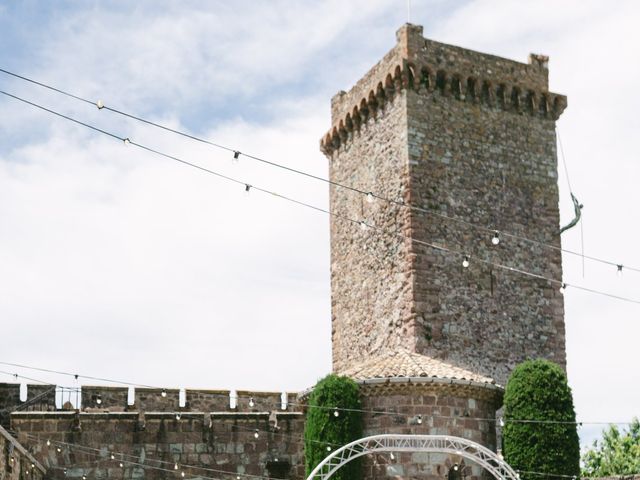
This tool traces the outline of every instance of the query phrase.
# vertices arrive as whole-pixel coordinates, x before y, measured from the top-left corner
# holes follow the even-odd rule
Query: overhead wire
[[[368,191],[284,165],[255,155],[245,153],[238,150],[161,124],[127,112],[106,105],[100,100],[94,101],[1,68],[0,72],[64,95],[98,108],[110,111],[114,113],[181,136],[205,144],[233,153],[236,159],[239,155],[271,166],[329,184],[333,186],[384,201],[394,205],[441,218],[445,220],[459,223],[489,233],[498,233],[503,236],[559,251],[585,259],[617,267],[622,263],[615,262],[584,254],[584,252],[578,252],[555,245],[487,226],[476,224],[460,218],[443,214],[432,209],[428,209],[414,205],[409,205],[402,201],[391,199],[372,191]],[[624,269],[640,273],[640,268],[624,265]],[[561,143],[560,145],[564,163],[564,154]],[[563,168],[567,169],[565,161]],[[568,173],[566,179],[569,183]],[[121,140],[126,139],[117,137]]]
[[[467,265],[469,261],[469,255],[465,252],[458,251],[442,245],[417,239],[406,235],[400,232],[388,232],[384,228],[331,211],[255,185],[242,181],[180,158],[143,145],[133,141],[129,138],[116,135],[76,119],[4,91],[0,89],[0,93],[17,100],[72,122],[139,148],[197,169],[236,184],[244,185],[246,191],[252,189],[325,214],[372,231],[397,237],[410,242],[464,258]],[[574,284],[569,283],[540,274],[478,257],[473,258],[479,262],[499,269],[546,281],[555,285],[559,285],[563,290],[568,287],[631,303],[640,304],[640,300],[630,298]]]

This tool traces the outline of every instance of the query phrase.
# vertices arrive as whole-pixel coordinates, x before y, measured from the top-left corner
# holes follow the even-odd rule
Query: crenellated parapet
[[[439,97],[448,101],[462,102],[481,108],[493,109],[519,115],[525,115],[553,121],[557,120],[567,106],[567,96],[548,92],[548,56],[531,54],[526,64],[425,39],[422,35],[422,27],[406,24],[397,33],[397,45],[348,92],[341,91],[332,98],[332,127],[321,139],[320,146],[323,153],[330,155],[371,119],[376,119],[380,111],[402,91],[411,91],[425,97]]]

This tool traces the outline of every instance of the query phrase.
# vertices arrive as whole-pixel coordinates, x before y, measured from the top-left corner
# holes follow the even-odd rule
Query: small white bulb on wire
[[[64,467],[63,472],[64,476],[67,476],[67,469],[65,468]]]
[[[186,475],[184,471],[181,472],[181,477],[185,477],[185,475]]]
[[[368,227],[368,226],[365,221],[360,221],[359,223],[362,231],[366,231]]]
[[[618,264],[617,267],[617,276],[620,277],[622,276],[623,270],[623,266],[622,264]]]
[[[423,421],[422,416],[423,415],[418,415],[417,418],[417,422],[418,424],[422,424]]]
[[[178,411],[175,415],[176,420],[180,420],[181,418],[181,413],[179,412]]]
[[[51,443],[50,439],[47,439],[46,444],[48,446],[52,445],[51,444]]]
[[[331,450],[331,446],[327,446],[326,449],[329,453]]]
[[[333,412],[334,417],[339,417],[339,411],[337,407],[336,407]]]
[[[245,195],[247,195],[248,196],[250,192],[251,186],[250,184],[245,184]]]
[[[115,456],[112,452],[110,455],[111,460],[115,460]]]
[[[124,463],[122,462],[120,462],[119,465],[120,468],[124,468]]]
[[[104,104],[102,100],[100,98],[98,101],[97,99],[96,105],[98,109],[102,109],[104,108]]]
[[[129,138],[125,138],[123,141],[125,145],[125,146],[129,146],[131,143],[131,142]]]
[[[98,395],[96,399],[96,403],[97,405],[101,405],[102,404],[102,400],[101,395]]]
[[[372,192],[368,192],[370,193],[367,193],[366,198],[368,203],[373,203],[375,199],[375,197]]]
[[[82,480],[86,480],[87,479],[86,475],[82,475]]]
[[[58,453],[61,453],[62,450],[61,447],[57,447],[56,450]]]
[[[567,287],[566,283],[562,283],[559,289],[559,290],[560,293],[564,293],[566,291],[566,287]]]
[[[179,466],[177,462],[175,462],[174,466],[174,470],[178,470],[179,468]]]
[[[253,397],[250,397],[249,403],[249,407],[254,407],[255,403]]]
[[[259,430],[257,429],[255,429],[254,434],[254,438],[258,439],[259,437]]]
[[[502,417],[499,418],[499,423],[500,427],[504,427],[505,425],[504,418]]]
[[[468,268],[470,264],[470,257],[467,255],[465,255],[462,262],[462,266],[465,268]]]
[[[164,399],[167,395],[167,393],[166,389],[162,389],[161,395]]]
[[[499,233],[496,229],[493,234],[491,239],[491,243],[494,245],[498,245],[500,242],[500,238]]]

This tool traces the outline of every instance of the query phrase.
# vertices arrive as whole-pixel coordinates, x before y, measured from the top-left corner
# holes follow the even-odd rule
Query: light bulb
[[[124,141],[125,146],[129,146],[131,142],[129,138],[126,138],[122,141]]]
[[[111,460],[114,460],[115,458],[115,456],[112,452],[110,456]]]
[[[618,264],[617,267],[617,273],[618,277],[621,277],[623,272],[623,266],[622,264]]]
[[[177,412],[175,416],[176,420],[180,420],[181,418],[181,413]]]
[[[174,464],[174,470],[178,470],[179,468],[179,466],[177,462]]]
[[[52,445],[51,444],[51,443],[50,439],[47,439],[46,444],[48,446]]]
[[[564,293],[566,289],[566,284],[564,283],[562,283],[559,289],[560,294],[561,293]]]
[[[257,428],[254,432],[254,438],[258,439],[259,437],[259,432]]]
[[[64,475],[66,476],[67,474],[67,470],[65,467],[63,470]]]
[[[181,477],[185,477],[185,473],[183,470],[181,473]]]
[[[364,221],[360,221],[360,227],[362,231],[363,231],[367,230],[368,226]]]
[[[337,408],[337,407],[335,408],[333,413],[334,417],[338,417],[339,416],[339,412]]]
[[[470,260],[469,256],[465,255],[463,259],[462,265],[464,268],[468,268],[470,264]]]
[[[251,397],[249,401],[249,407],[254,407],[255,403],[253,397]]]
[[[499,418],[499,423],[500,427],[504,427],[505,425],[504,418],[502,417]]]
[[[417,423],[420,424],[422,424],[422,415],[418,415],[417,419]]]
[[[124,468],[124,466],[123,462],[120,462],[119,465],[120,468]]]
[[[233,156],[233,163],[237,163],[239,160],[240,152],[238,151],[234,151]]]
[[[167,396],[167,392],[166,389],[162,389],[161,395],[163,398]]]
[[[326,449],[329,453],[331,451],[331,447],[329,446],[327,446]]]
[[[82,478],[82,480],[86,480],[87,476],[86,478],[86,475],[83,475]]]
[[[390,454],[390,458],[392,461],[395,460],[395,457],[392,451]]]
[[[96,105],[98,109],[100,109],[104,108],[104,104],[102,100],[98,99],[100,100],[97,100]]]
[[[59,454],[61,452],[61,448],[59,447],[57,447],[56,450]]]
[[[366,198],[368,203],[373,203],[375,198],[372,192],[368,192]]]
[[[10,460],[11,463],[15,462],[14,461],[14,457],[11,457]]]
[[[453,470],[455,471],[458,471],[459,466],[456,464],[453,466]]]
[[[500,242],[499,232],[495,230],[491,239],[491,243],[494,245],[498,245]]]
[[[102,401],[101,397],[99,394],[96,399],[96,403],[97,405],[101,405]]]

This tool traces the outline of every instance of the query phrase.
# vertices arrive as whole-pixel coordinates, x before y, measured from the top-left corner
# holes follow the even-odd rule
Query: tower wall
[[[566,106],[566,97],[548,92],[547,57],[533,54],[525,64],[424,39],[421,27],[406,25],[398,31],[398,44],[347,93],[341,92],[332,99],[332,128],[320,144],[330,160],[330,179],[407,204],[403,207],[378,199],[369,204],[365,196],[337,187],[331,187],[331,208],[339,216],[332,219],[332,305],[334,370],[341,371],[349,362],[359,361],[384,349],[400,346],[491,377],[503,384],[514,365],[528,358],[546,358],[565,366],[564,301],[555,283],[503,269],[490,262],[558,280],[562,279],[559,230],[555,121]],[[492,229],[533,239],[534,243],[502,235],[500,245],[491,244]],[[364,232],[341,215],[376,225]],[[463,255],[470,255],[470,268],[461,267]],[[478,230],[467,223],[485,226],[490,230]],[[545,247],[535,242],[551,243],[556,249]]]

